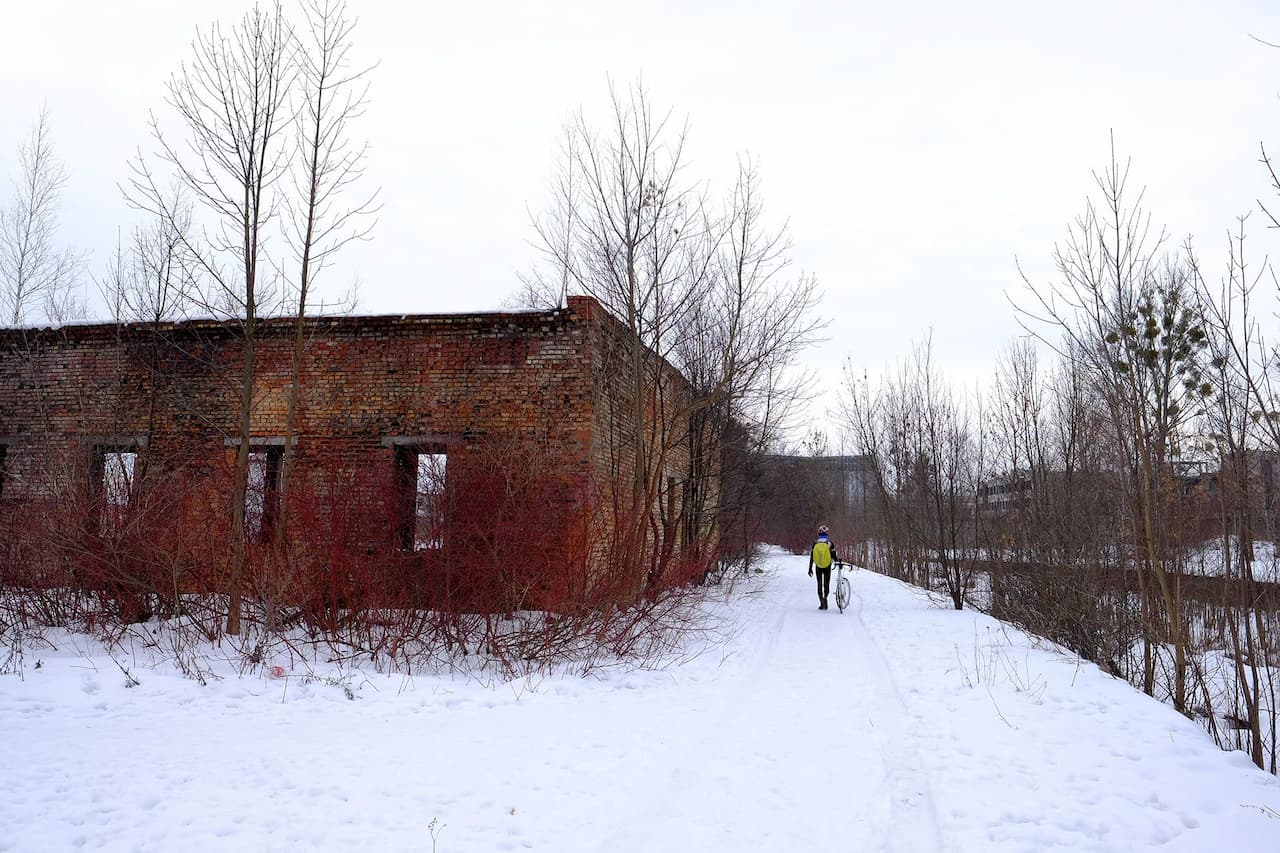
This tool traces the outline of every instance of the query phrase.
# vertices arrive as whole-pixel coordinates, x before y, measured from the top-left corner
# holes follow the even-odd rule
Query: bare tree
[[[1006,563],[1024,563],[1030,550],[1027,534],[1034,504],[1025,507],[1014,501],[994,512],[990,505],[993,498],[1009,496],[1009,490],[1026,485],[1032,495],[1037,494],[1037,479],[1043,480],[1047,469],[1045,462],[1045,396],[1037,353],[1033,340],[1023,339],[1013,343],[998,359],[989,416],[983,426],[991,434],[992,476],[979,483],[977,515],[982,519],[982,542],[990,570],[992,613],[1000,616],[1004,603],[1004,578]]]
[[[621,565],[644,568],[646,588],[658,580],[678,529],[678,507],[668,486],[670,458],[686,437],[676,423],[689,412],[670,363],[691,301],[712,276],[715,240],[701,194],[681,180],[687,127],[672,127],[669,116],[658,116],[643,86],[637,84],[624,94],[611,86],[612,120],[608,133],[597,134],[581,111],[568,126],[561,187],[573,187],[572,199],[535,222],[547,260],[570,287],[595,298],[620,319],[626,333],[608,346],[606,375],[599,377],[602,389],[619,400],[612,426],[619,453],[615,455],[608,499],[614,508],[614,554]]]
[[[38,308],[46,319],[53,321],[67,320],[78,313],[74,288],[84,257],[69,247],[60,248],[56,245],[60,199],[67,180],[66,168],[54,153],[49,115],[43,108],[28,140],[19,146],[19,176],[14,182],[14,197],[10,205],[0,210],[0,307],[6,320],[16,325],[26,321]]]
[[[900,412],[891,410],[896,399],[883,388],[875,389],[866,373],[859,376],[849,362],[844,368],[845,392],[840,398],[839,411],[843,429],[858,452],[866,458],[870,472],[871,511],[867,519],[865,559],[868,566],[900,579],[914,581],[912,561],[905,546],[906,538],[902,514],[896,501],[898,490],[896,471],[905,468],[906,437],[903,428],[905,421]]]
[[[343,0],[307,0],[304,7],[306,25],[299,54],[302,107],[297,111],[298,165],[290,208],[292,216],[290,238],[298,257],[297,289],[292,307],[295,315],[290,387],[285,424],[285,441],[279,477],[280,513],[275,530],[278,545],[287,534],[289,519],[289,485],[295,451],[298,409],[305,338],[305,318],[314,281],[334,253],[351,241],[365,239],[374,224],[367,220],[376,212],[375,193],[356,203],[347,203],[343,194],[363,177],[367,144],[355,143],[349,135],[349,125],[363,114],[367,104],[369,67],[354,68],[350,54],[355,20],[348,17]]]
[[[895,574],[930,588],[936,575],[956,610],[964,607],[975,568],[977,536],[973,500],[984,465],[984,446],[973,425],[971,410],[978,404],[957,395],[934,363],[931,340],[926,337],[899,366],[896,375],[887,375],[874,390],[867,382],[846,374],[848,389],[843,408],[844,421],[858,451],[869,458],[878,495],[883,547],[875,556],[875,562]]]
[[[1023,310],[1022,317],[1045,322],[1064,336],[1058,351],[1079,361],[1107,404],[1126,485],[1126,516],[1131,526],[1143,616],[1143,687],[1149,694],[1154,690],[1158,650],[1164,642],[1173,645],[1173,703],[1180,712],[1187,708],[1188,632],[1182,608],[1181,587],[1171,575],[1178,557],[1172,535],[1177,507],[1175,481],[1187,431],[1206,391],[1199,377],[1206,337],[1184,263],[1162,257],[1163,232],[1152,236],[1150,215],[1142,208],[1142,193],[1129,194],[1129,165],[1117,162],[1113,142],[1111,159],[1105,171],[1095,174],[1100,203],[1090,202],[1070,231],[1066,245],[1054,252],[1061,280],[1044,288],[1027,283],[1037,308]]]
[[[1229,238],[1229,268],[1219,287],[1209,285],[1188,245],[1188,252],[1209,329],[1207,382],[1215,389],[1204,419],[1206,447],[1220,459],[1217,484],[1220,506],[1220,548],[1224,589],[1225,630],[1231,664],[1232,691],[1218,697],[1208,683],[1201,685],[1207,720],[1214,721],[1219,713],[1235,719],[1225,734],[1214,729],[1215,736],[1225,747],[1246,749],[1257,766],[1277,773],[1277,716],[1274,710],[1280,685],[1272,668],[1266,665],[1268,650],[1274,646],[1273,624],[1266,617],[1264,597],[1255,573],[1259,557],[1254,542],[1278,535],[1257,477],[1260,460],[1280,448],[1280,431],[1270,379],[1276,356],[1265,340],[1257,312],[1258,286],[1267,267],[1265,261],[1255,273],[1246,260],[1246,216],[1242,216]]]
[[[997,366],[989,417],[982,423],[994,453],[988,477],[979,486],[977,498],[980,537],[990,575],[990,607],[996,615],[1061,644],[1119,676],[1125,676],[1129,648],[1138,635],[1124,584],[1131,572],[1117,560],[1115,544],[1124,528],[1114,522],[1114,492],[1120,485],[1114,476],[1116,453],[1103,406],[1079,360],[1066,359],[1055,369],[1045,370],[1033,341],[1021,340],[1008,350]]]
[[[825,323],[813,312],[818,298],[817,282],[809,274],[788,278],[791,246],[785,225],[773,231],[766,227],[758,166],[752,159],[742,159],[725,215],[715,262],[707,286],[693,295],[674,353],[700,404],[690,412],[689,437],[690,472],[685,522],[687,541],[695,541],[695,531],[711,529],[719,518],[722,538],[730,525],[742,525],[759,460],[769,442],[776,440],[802,394],[806,377],[794,367],[803,349],[816,341]],[[742,559],[749,560],[750,548],[741,547]]]
[[[292,120],[289,97],[296,74],[296,40],[278,2],[264,8],[255,5],[228,34],[216,23],[196,36],[192,59],[168,82],[166,100],[186,134],[182,143],[171,139],[155,116],[151,119],[152,135],[158,149],[153,158],[171,170],[180,184],[212,220],[199,239],[184,236],[184,245],[208,286],[201,299],[206,307],[229,309],[242,321],[243,357],[240,374],[236,438],[238,444],[232,489],[231,566],[226,588],[230,599],[227,633],[239,634],[245,551],[245,516],[254,394],[256,329],[269,270],[268,243],[277,225],[279,183],[291,166],[285,133]],[[140,154],[132,164],[133,174],[127,196],[133,204],[177,228],[181,216],[153,170],[152,160]]]
[[[574,284],[572,275],[567,259],[574,255],[576,233],[581,226],[578,210],[583,203],[579,169],[571,165],[579,162],[579,134],[567,128],[562,139],[559,170],[553,175],[551,209],[541,215],[529,214],[550,263],[550,269],[538,267],[527,273],[518,274],[523,287],[512,297],[511,303],[518,307],[547,310],[563,307]]]
[[[533,222],[549,268],[524,278],[526,303],[559,305],[570,291],[592,295],[620,320],[625,334],[610,345],[600,387],[617,402],[612,406],[615,455],[608,499],[614,508],[615,556],[623,564],[647,566],[646,586],[652,587],[682,541],[687,559],[709,561],[719,549],[705,546],[731,495],[716,485],[726,457],[728,436],[734,435],[733,458],[748,466],[776,427],[794,390],[788,371],[821,324],[811,316],[818,292],[811,276],[787,277],[790,247],[784,227],[771,231],[764,223],[758,171],[750,159],[740,162],[738,181],[721,214],[710,210],[701,186],[683,177],[686,128],[657,113],[642,84],[622,92],[611,86],[611,123],[606,133],[597,134],[580,111],[567,128],[553,207]],[[748,478],[737,478],[733,493],[744,495]]]
[[[118,323],[143,322],[150,324],[155,332],[161,323],[181,315],[187,307],[189,295],[198,290],[198,270],[185,247],[189,244],[192,225],[192,211],[179,186],[174,185],[164,206],[173,212],[173,218],[154,216],[134,228],[126,245],[119,237],[111,261],[111,266],[98,284],[100,295],[109,308],[112,320]]]

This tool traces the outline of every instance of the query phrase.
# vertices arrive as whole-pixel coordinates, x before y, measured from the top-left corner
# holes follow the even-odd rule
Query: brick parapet
[[[391,456],[381,440],[388,436],[441,435],[463,440],[491,434],[515,435],[556,449],[565,469],[587,477],[590,469],[592,390],[589,376],[586,317],[570,308],[544,312],[316,318],[307,320],[298,421],[300,457],[340,446]],[[0,329],[0,440],[8,441],[9,498],[17,485],[45,467],[66,469],[90,442],[146,434],[152,453],[185,452],[210,464],[225,456],[225,439],[235,436],[236,387],[243,342],[239,323],[201,320],[158,324],[68,326],[56,329]],[[271,318],[257,326],[254,436],[283,436],[291,376],[293,321]]]

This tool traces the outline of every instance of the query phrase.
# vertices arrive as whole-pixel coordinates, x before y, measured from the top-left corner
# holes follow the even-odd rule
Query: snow
[[[1191,555],[1187,562],[1187,570],[1193,574],[1212,576],[1222,576],[1226,574],[1227,565],[1224,556],[1222,540],[1211,540]],[[1252,565],[1252,575],[1255,580],[1265,582],[1280,583],[1280,563],[1277,559],[1276,543],[1263,540],[1255,540],[1253,545],[1255,561]],[[1227,542],[1232,553],[1231,572],[1233,577],[1240,578],[1242,570],[1242,559],[1240,553],[1240,540],[1236,537],[1228,537]]]
[[[734,641],[664,670],[530,678],[498,684],[471,677],[383,675],[345,668],[236,677],[224,660],[222,677],[201,686],[164,662],[143,666],[145,655],[112,658],[86,641],[27,651],[22,672],[0,677],[0,729],[5,735],[5,770],[0,775],[0,850],[321,850],[768,851],[1275,850],[1280,832],[1280,784],[1237,753],[1221,753],[1196,724],[1085,663],[979,613],[944,610],[914,588],[866,571],[854,572],[851,610],[819,612],[804,558],[773,554],[765,574],[754,576],[718,607],[739,626]]]

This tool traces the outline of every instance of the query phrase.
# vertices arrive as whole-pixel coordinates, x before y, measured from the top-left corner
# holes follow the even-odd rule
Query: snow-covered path
[[[886,674],[879,675],[875,690],[854,685],[853,648],[841,651],[850,638],[866,633],[855,619],[838,620],[807,605],[814,594],[805,583],[805,592],[771,600],[752,624],[737,667],[723,667],[720,680],[685,691],[684,699],[651,697],[654,709],[673,701],[663,712],[669,723],[655,732],[646,746],[663,770],[648,776],[651,788],[636,788],[642,802],[637,818],[618,825],[601,849],[646,851],[669,850],[830,849],[837,841],[851,849],[885,849],[908,812],[898,806],[911,804],[894,781],[925,782],[917,758],[905,772],[886,762],[901,755],[882,739],[893,726],[873,723],[884,712],[901,715]],[[929,838],[928,829],[913,825],[904,828],[905,836]],[[873,658],[868,669],[884,668]],[[911,845],[891,849],[928,849]],[[927,807],[920,816],[932,821]]]
[[[140,685],[129,690],[109,658],[44,652],[42,667],[0,679],[0,731],[4,739],[0,792],[0,850],[434,850],[429,823],[437,820],[436,851],[753,851],[1276,850],[1280,843],[1280,785],[1238,755],[1221,753],[1194,724],[1094,668],[1031,645],[1022,634],[982,615],[938,609],[917,590],[863,571],[854,576],[855,602],[849,613],[820,612],[802,558],[777,556],[766,584],[733,604],[742,629],[733,645],[667,671],[489,686],[440,678],[371,676],[354,682],[355,700],[322,681],[225,679],[203,688],[164,669],[136,671]]]

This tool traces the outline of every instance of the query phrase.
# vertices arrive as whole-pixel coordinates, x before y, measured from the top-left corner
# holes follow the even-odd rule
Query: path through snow
[[[128,690],[121,672],[104,655],[40,652],[42,667],[0,679],[0,731],[4,736],[5,771],[0,774],[0,851],[109,850],[432,850],[429,821],[438,820],[438,853],[531,849],[549,851],[828,851],[1203,850],[1274,851],[1280,834],[1280,786],[1238,754],[1221,753],[1194,724],[1088,665],[1033,645],[1019,632],[981,615],[932,607],[921,592],[868,572],[856,572],[851,610],[819,612],[803,559],[776,555],[757,590],[732,604],[742,630],[733,645],[667,671],[486,686],[444,678],[369,676],[352,681],[356,700],[319,681],[226,678],[202,688],[165,668],[135,670],[141,685]]]

